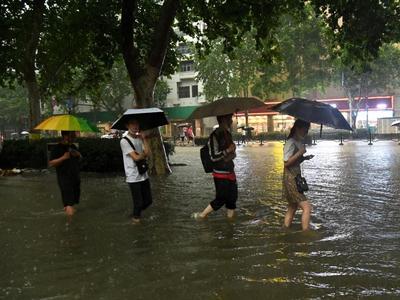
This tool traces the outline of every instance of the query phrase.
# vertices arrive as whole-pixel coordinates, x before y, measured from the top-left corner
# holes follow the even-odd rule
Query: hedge
[[[122,156],[119,143],[120,139],[77,138],[76,141],[79,145],[79,150],[83,156],[82,165],[82,171],[97,172],[123,172],[123,165]],[[0,153],[0,168],[6,169],[11,168],[29,168],[40,169],[47,168],[47,144],[60,141],[55,139],[41,139],[32,141],[22,140],[6,140]],[[174,152],[173,146],[166,142],[165,147],[170,155]]]

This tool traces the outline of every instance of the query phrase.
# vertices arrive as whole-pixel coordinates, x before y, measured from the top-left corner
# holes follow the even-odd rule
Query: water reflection
[[[0,215],[0,237],[2,242],[0,284],[0,298],[11,299],[165,299],[223,299],[264,298],[283,299],[295,298],[312,299],[339,297],[354,298],[368,296],[391,298],[400,297],[398,266],[399,260],[400,205],[398,198],[400,187],[400,147],[391,142],[380,142],[371,147],[362,142],[349,143],[341,147],[333,142],[323,142],[307,150],[316,157],[304,164],[303,171],[311,187],[308,195],[314,207],[312,222],[319,230],[309,234],[300,232],[299,216],[291,230],[282,230],[281,225],[286,203],[281,201],[282,159],[282,143],[269,143],[264,146],[243,147],[239,149],[236,165],[239,188],[239,214],[233,222],[227,221],[223,211],[214,214],[206,221],[197,221],[190,218],[191,213],[202,209],[214,196],[213,180],[202,171],[197,148],[178,148],[172,159],[176,162],[185,162],[187,166],[175,167],[172,175],[153,179],[155,205],[145,212],[145,220],[141,226],[131,226],[127,220],[132,206],[128,188],[120,175],[84,174],[82,184],[83,196],[79,211],[71,224],[67,225],[60,209],[60,200],[54,174],[46,174],[4,178],[0,178],[0,197],[2,204]]]

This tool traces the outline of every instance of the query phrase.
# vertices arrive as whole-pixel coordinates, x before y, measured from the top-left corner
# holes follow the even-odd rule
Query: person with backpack
[[[234,164],[233,160],[236,156],[236,147],[231,135],[230,130],[232,123],[232,114],[226,114],[228,115],[217,116],[219,127],[214,130],[211,134],[205,149],[208,149],[210,158],[212,162],[212,173],[214,181],[216,193],[215,199],[200,213],[195,213],[193,217],[203,219],[207,217],[211,212],[216,211],[225,205],[227,209],[227,217],[231,219],[234,215],[234,212],[238,195],[238,191],[235,172],[234,171]]]
[[[122,150],[126,181],[128,184],[131,192],[133,203],[132,223],[136,224],[140,223],[142,211],[149,207],[152,203],[152,198],[150,182],[147,170],[147,163],[146,159],[150,156],[149,148],[147,144],[147,140],[142,137],[139,130],[139,124],[137,120],[132,119],[127,121],[126,126],[128,130],[128,134],[120,141],[121,150]]]

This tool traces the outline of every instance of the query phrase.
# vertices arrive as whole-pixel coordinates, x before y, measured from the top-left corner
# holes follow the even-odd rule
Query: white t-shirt
[[[126,182],[131,183],[144,181],[149,178],[147,172],[143,174],[139,174],[136,164],[132,157],[128,154],[134,151],[129,143],[123,137],[120,142],[121,150],[122,150],[124,166],[126,178]],[[141,153],[143,152],[143,141],[139,138],[133,138],[128,135],[126,137],[132,142],[135,148],[136,152]]]
[[[289,158],[295,154],[296,147],[298,149],[299,149],[304,146],[303,145],[302,142],[295,140],[297,139],[291,138],[287,140],[284,147],[284,160],[285,162],[289,160]]]

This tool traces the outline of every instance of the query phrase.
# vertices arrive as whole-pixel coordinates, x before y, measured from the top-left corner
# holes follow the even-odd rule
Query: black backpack
[[[213,161],[211,160],[210,153],[209,144],[208,146],[209,139],[208,139],[206,144],[200,149],[200,156],[203,167],[205,172],[207,173],[211,173],[213,170]]]

